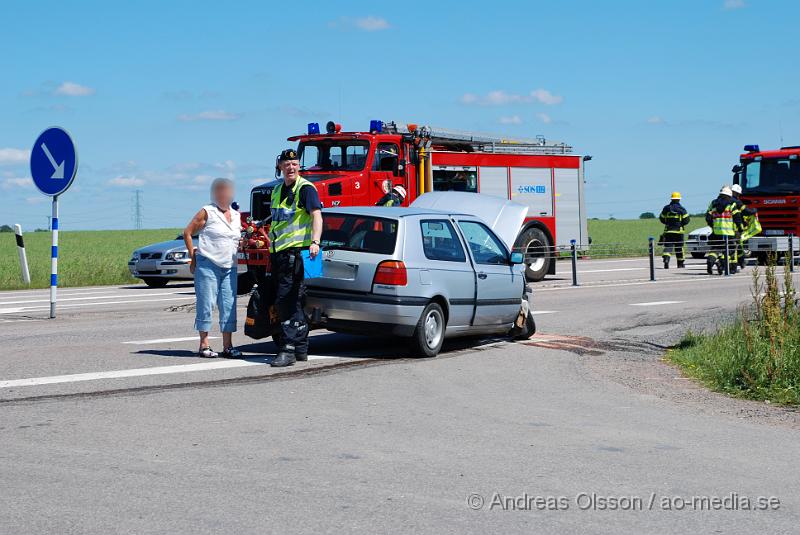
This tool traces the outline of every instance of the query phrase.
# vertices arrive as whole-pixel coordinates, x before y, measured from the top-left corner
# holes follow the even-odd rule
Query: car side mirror
[[[522,253],[518,252],[512,252],[510,256],[510,263],[513,264],[521,264],[524,262],[524,258]]]

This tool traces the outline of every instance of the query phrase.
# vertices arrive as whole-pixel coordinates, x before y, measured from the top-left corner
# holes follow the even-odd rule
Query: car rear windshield
[[[357,215],[339,214],[324,214],[324,220],[321,244],[323,249],[331,249],[355,251],[383,254],[390,254],[394,252],[397,236],[398,220]]]

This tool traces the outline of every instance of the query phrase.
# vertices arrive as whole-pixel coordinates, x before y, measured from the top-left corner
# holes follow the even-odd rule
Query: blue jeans
[[[195,330],[207,332],[211,330],[212,322],[212,313],[215,303],[219,311],[219,323],[221,332],[235,332],[237,324],[236,313],[237,287],[237,267],[235,263],[231,268],[221,268],[208,259],[199,254],[196,258],[196,266],[194,275],[196,298],[196,311]]]

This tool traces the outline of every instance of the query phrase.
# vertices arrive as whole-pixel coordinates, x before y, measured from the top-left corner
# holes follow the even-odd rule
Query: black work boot
[[[681,269],[684,268],[685,268],[685,261],[683,260],[678,260],[677,263],[677,268]]]
[[[712,258],[708,258],[707,261],[707,272],[709,275],[713,274],[713,269],[716,263],[716,261],[711,259]]]
[[[295,353],[295,357],[297,362],[303,362],[308,361],[308,354],[307,352],[305,353]]]
[[[294,365],[296,361],[294,353],[290,351],[280,350],[276,356],[270,364],[273,367],[286,367]]]
[[[664,269],[669,269],[670,257],[665,256],[664,255],[663,260]]]

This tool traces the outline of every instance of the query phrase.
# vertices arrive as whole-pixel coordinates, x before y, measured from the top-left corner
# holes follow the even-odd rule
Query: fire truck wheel
[[[705,253],[701,252],[692,252],[690,253],[692,257],[692,258],[699,259],[701,259],[705,257]]]
[[[245,295],[249,294],[252,290],[255,283],[253,275],[248,272],[238,274],[237,283],[237,295]]]
[[[537,282],[542,280],[548,272],[550,267],[551,257],[550,253],[551,247],[549,240],[543,231],[537,228],[529,228],[519,236],[515,245],[515,249],[522,252],[525,258],[525,272],[527,280],[531,282]]]
[[[155,277],[147,277],[142,279],[145,284],[149,287],[158,288],[163,288],[168,284],[169,280],[165,278]]]

